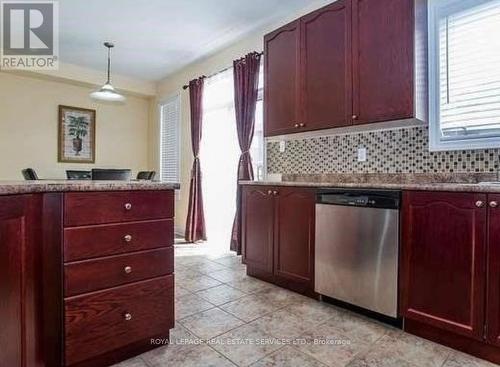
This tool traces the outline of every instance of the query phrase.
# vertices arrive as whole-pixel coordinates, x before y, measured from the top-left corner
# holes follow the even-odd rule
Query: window
[[[159,107],[160,111],[160,178],[162,181],[175,182],[180,182],[180,99],[179,94],[162,101]]]
[[[256,106],[255,117],[254,136],[250,150],[254,172],[255,179],[261,180],[264,179],[264,171],[265,167],[264,160],[265,159],[264,154],[265,146],[263,126],[263,89],[264,85],[263,70],[263,63],[261,62],[259,77],[259,85],[258,98]]]
[[[429,17],[430,121],[430,150],[473,149],[495,147],[500,147],[500,0],[435,0],[430,2]]]
[[[207,236],[212,252],[227,252],[236,206],[237,170],[240,153],[235,118],[233,69],[229,68],[205,80],[203,96],[203,127],[200,151],[203,196]]]

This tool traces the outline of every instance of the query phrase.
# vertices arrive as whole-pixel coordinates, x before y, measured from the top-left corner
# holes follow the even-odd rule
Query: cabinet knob
[[[273,190],[273,195],[276,196],[280,193],[279,192],[275,190],[274,192]]]
[[[130,274],[132,272],[132,268],[130,266],[126,266],[124,269],[124,271],[126,274]]]
[[[131,210],[132,206],[132,204],[130,203],[126,203],[124,206],[125,210]]]
[[[294,123],[294,127],[297,128],[300,126],[297,122],[295,125]]]
[[[268,190],[267,194],[270,195],[274,194],[273,193],[273,191],[272,190]]]
[[[358,115],[352,115],[352,119],[355,120],[359,119],[358,118]]]
[[[130,321],[132,319],[132,315],[130,313],[126,313],[124,314],[124,318],[126,321]]]
[[[484,202],[480,200],[478,201],[476,201],[475,205],[477,206],[475,207],[482,208],[484,206]]]
[[[132,240],[132,236],[128,234],[126,235],[125,235],[123,239],[124,239],[125,242],[131,242]]]
[[[305,123],[301,123],[300,122],[299,127],[305,127]]]
[[[489,204],[490,207],[493,208],[497,208],[498,206],[498,202],[496,201],[491,201]]]

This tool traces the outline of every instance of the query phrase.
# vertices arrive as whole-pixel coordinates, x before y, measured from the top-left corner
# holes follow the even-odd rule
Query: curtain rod
[[[234,66],[230,66],[223,69],[209,75],[208,76],[202,75],[201,78],[208,78],[213,77],[226,71],[232,68]],[[185,85],[181,88],[184,90],[188,89],[189,87],[189,85]],[[265,52],[260,52],[259,55],[263,55],[264,53]]]

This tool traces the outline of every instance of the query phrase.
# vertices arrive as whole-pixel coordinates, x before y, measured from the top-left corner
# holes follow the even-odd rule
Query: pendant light
[[[114,46],[114,44],[110,42],[105,42],[104,45],[108,50],[107,79],[106,83],[98,90],[91,93],[90,96],[93,100],[100,102],[117,103],[121,103],[125,102],[126,98],[115,90],[115,88],[111,85],[110,74],[110,54],[111,50]]]

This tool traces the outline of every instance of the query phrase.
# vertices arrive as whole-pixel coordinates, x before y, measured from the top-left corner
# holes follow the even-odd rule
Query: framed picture
[[[72,163],[95,163],[95,128],[96,110],[59,105],[58,150],[58,161]]]

